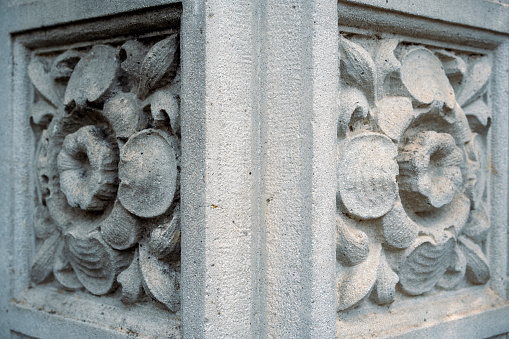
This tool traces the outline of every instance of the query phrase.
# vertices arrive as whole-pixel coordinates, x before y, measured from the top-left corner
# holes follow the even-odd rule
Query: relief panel
[[[180,309],[180,91],[179,35],[175,32],[167,35],[93,44],[50,51],[33,51],[28,66],[28,75],[35,90],[30,120],[36,139],[35,167],[36,197],[34,224],[37,251],[30,272],[32,282],[72,291],[83,290],[95,295],[112,295],[127,304],[155,301],[174,313]]]
[[[489,216],[488,185],[490,172],[488,135],[491,121],[488,87],[491,69],[489,56],[410,42],[394,37],[383,38],[357,34],[342,33],[340,39],[340,75],[339,115],[337,122],[337,192],[336,237],[338,313],[364,304],[387,305],[401,299],[486,284],[490,278],[490,269],[486,254],[486,241],[490,225]]]

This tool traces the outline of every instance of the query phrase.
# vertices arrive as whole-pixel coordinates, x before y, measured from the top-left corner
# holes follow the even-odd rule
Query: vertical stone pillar
[[[183,148],[182,196],[183,210],[183,334],[187,337],[332,337],[334,332],[334,183],[335,89],[337,82],[337,30],[335,2],[313,1],[267,2],[241,1],[232,3],[194,1],[185,4],[183,22]]]
[[[183,205],[182,233],[183,313],[183,335],[188,338],[253,337],[256,330],[255,313],[256,295],[258,281],[256,275],[258,196],[257,192],[259,176],[257,160],[258,126],[256,94],[257,80],[256,75],[255,12],[255,2],[243,1],[228,3],[221,1],[189,1],[184,4],[182,45],[183,55],[183,99],[182,103],[183,149],[182,193]]]
[[[261,100],[261,137],[263,190],[261,194],[262,270],[262,337],[286,338],[295,337],[306,338],[333,337],[335,293],[333,289],[334,273],[334,193],[335,164],[334,160],[335,112],[336,101],[334,95],[337,84],[337,27],[335,3],[331,1],[266,1],[262,21],[263,32],[262,73],[263,92]]]

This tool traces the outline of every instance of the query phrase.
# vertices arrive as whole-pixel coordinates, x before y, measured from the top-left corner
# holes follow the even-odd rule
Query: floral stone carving
[[[132,303],[152,297],[176,313],[180,307],[180,214],[179,210],[180,154],[180,108],[179,43],[177,33],[154,41],[154,38],[128,41],[122,44],[100,45],[45,54],[34,52],[27,71],[36,91],[30,120],[37,140],[37,150],[35,155],[37,198],[34,226],[38,249],[30,271],[33,283],[56,283],[69,290],[84,289],[95,295],[106,295],[121,286],[121,301]]]
[[[410,44],[398,39],[374,39],[350,34],[349,38],[341,37],[339,53],[341,74],[337,131],[337,230],[336,235],[338,311],[347,310],[369,300],[378,305],[391,304],[399,294],[418,295],[437,289],[455,289],[488,282],[490,275],[489,264],[483,251],[489,227],[489,216],[487,212],[487,134],[491,121],[486,92],[491,70],[487,57]]]

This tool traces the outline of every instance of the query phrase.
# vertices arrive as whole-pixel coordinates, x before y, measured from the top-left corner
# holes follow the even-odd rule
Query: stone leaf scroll
[[[35,159],[37,197],[34,219],[34,229],[37,240],[37,252],[31,268],[31,279],[35,284],[50,283],[71,290],[83,289],[95,295],[106,295],[121,286],[121,300],[126,303],[133,303],[150,297],[165,305],[173,313],[180,308],[180,99],[179,41],[177,33],[164,37],[126,41],[118,44],[97,44],[88,47],[64,50],[57,53],[33,53],[28,68],[28,74],[35,90],[31,121],[36,139]]]
[[[484,249],[489,226],[487,190],[488,175],[487,134],[491,121],[487,90],[491,70],[488,57],[407,43],[398,39],[371,39],[366,36],[340,37],[339,63],[341,77],[337,126],[337,191],[336,238],[338,311],[346,310],[366,302],[382,305],[393,303],[399,292],[413,297],[431,291],[450,290],[486,283],[490,278],[490,267]]]

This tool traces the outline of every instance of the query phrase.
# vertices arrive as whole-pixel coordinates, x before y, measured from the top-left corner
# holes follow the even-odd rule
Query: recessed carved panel
[[[176,33],[163,36],[135,39],[114,43],[95,44],[51,52],[36,51],[32,53],[28,68],[28,74],[35,92],[31,115],[31,122],[36,139],[35,153],[37,198],[34,220],[37,250],[31,269],[31,280],[37,284],[52,284],[68,290],[85,290],[95,295],[105,295],[120,290],[116,295],[126,304],[151,298],[163,304],[173,313],[180,309],[180,93],[179,39]]]
[[[489,230],[488,197],[489,158],[487,136],[491,121],[487,91],[491,70],[489,56],[469,53],[412,43],[396,38],[374,38],[361,35],[343,34],[340,39],[340,71],[341,77],[337,126],[337,196],[336,235],[338,311],[347,310],[363,303],[391,304],[399,296],[417,296],[431,291],[450,290],[486,283],[490,278],[490,270],[485,251],[486,236]]]

